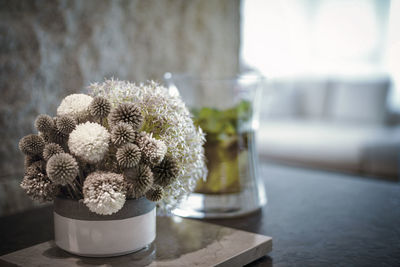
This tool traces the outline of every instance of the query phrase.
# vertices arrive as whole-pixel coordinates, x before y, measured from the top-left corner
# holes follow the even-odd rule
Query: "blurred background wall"
[[[141,82],[151,79],[162,81],[163,72],[188,72],[206,75],[227,76],[237,73],[239,65],[240,15],[240,0],[227,0],[209,1],[195,0],[147,1],[75,0],[34,1],[28,0],[0,0],[0,141],[0,215],[25,209],[33,204],[19,188],[19,183],[22,178],[23,168],[23,156],[18,150],[18,140],[23,136],[33,131],[33,122],[36,116],[42,113],[55,114],[56,108],[65,95],[83,90],[90,83],[112,77],[120,79]]]

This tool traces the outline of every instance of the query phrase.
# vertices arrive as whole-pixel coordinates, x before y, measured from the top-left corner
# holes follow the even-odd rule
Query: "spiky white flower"
[[[198,180],[207,176],[207,170],[204,159],[204,152],[203,145],[205,141],[205,137],[201,129],[194,125],[189,111],[178,94],[171,95],[166,88],[154,82],[137,85],[127,82],[110,79],[102,83],[94,83],[89,88],[93,96],[102,96],[108,99],[115,106],[122,102],[134,103],[141,109],[144,119],[141,130],[152,134],[163,141],[167,147],[167,154],[176,162],[179,172],[174,182],[165,188],[163,200],[159,203],[161,208],[165,211],[174,208],[182,198],[194,190]]]
[[[114,213],[120,210],[123,206],[125,202],[126,198],[126,188],[124,179],[122,175],[114,173],[108,172],[102,172],[98,171],[90,174],[86,179],[83,186],[84,202],[89,209],[91,211],[101,215],[109,215]]]
[[[89,107],[93,99],[91,96],[84,94],[71,94],[64,98],[59,106],[57,110],[57,115],[59,116],[66,115],[71,116],[78,119],[86,116],[89,115]]]
[[[69,137],[68,144],[71,153],[80,159],[89,163],[97,163],[103,159],[109,148],[110,135],[106,128],[96,123],[91,122],[87,122],[77,125],[76,127],[71,133]]]

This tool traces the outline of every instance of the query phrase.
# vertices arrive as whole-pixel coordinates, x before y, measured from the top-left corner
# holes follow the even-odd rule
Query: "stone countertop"
[[[268,196],[268,204],[262,210],[242,218],[219,220],[206,220],[212,223],[270,236],[274,238],[274,245],[273,252],[250,265],[255,266],[400,266],[400,185],[396,183],[376,181],[354,176],[290,167],[285,167],[263,163],[261,169]],[[45,207],[6,217],[0,219],[0,255],[4,254],[53,239],[52,216],[52,207]]]
[[[155,241],[145,248],[135,253],[114,257],[81,257],[68,253],[57,247],[53,241],[49,241],[4,255],[0,257],[0,266],[52,266],[64,267],[79,266],[147,266],[151,267],[168,266],[180,267],[193,266],[218,266],[222,267],[241,266],[252,262],[262,257],[272,250],[272,241],[270,237],[204,222],[176,217],[157,217],[157,237]]]

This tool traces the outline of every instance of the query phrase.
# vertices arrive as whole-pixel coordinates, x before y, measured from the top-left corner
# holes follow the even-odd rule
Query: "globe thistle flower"
[[[47,133],[54,129],[55,125],[53,120],[51,116],[44,114],[40,114],[36,119],[34,124],[35,124],[36,129],[40,132]]]
[[[84,94],[71,94],[64,98],[61,103],[57,109],[57,115],[60,116],[67,115],[79,120],[88,116],[89,114],[89,107],[93,99],[92,97]]]
[[[110,112],[111,108],[111,104],[107,99],[103,97],[97,96],[98,97],[94,97],[89,107],[90,114],[94,117],[97,118],[106,118]]]
[[[143,118],[140,110],[135,104],[131,103],[122,103],[112,110],[109,116],[109,121],[111,125],[114,125],[120,122],[124,122],[130,124],[134,130],[138,130],[141,126],[143,121]]]
[[[157,202],[161,200],[163,196],[163,191],[162,187],[155,185],[151,189],[147,191],[146,196],[147,199],[154,202]]]
[[[124,179],[122,175],[114,173],[108,172],[101,172],[97,171],[99,172],[94,172],[87,176],[83,188],[84,202],[89,209],[91,211],[101,215],[109,215],[115,213],[120,210],[123,206],[125,202],[126,198],[126,188]]]
[[[30,156],[43,154],[42,153],[45,145],[43,138],[39,136],[34,134],[30,134],[22,138],[19,142],[19,149],[26,155],[30,155]]]
[[[68,146],[72,154],[73,154],[84,161],[90,163],[98,163],[103,159],[109,148],[110,135],[106,128],[96,123],[88,122],[77,125],[74,131],[69,135]]]
[[[111,135],[111,140],[116,147],[123,145],[127,143],[131,143],[135,140],[136,136],[136,132],[133,130],[132,126],[126,123],[120,122],[119,122],[112,128]]]
[[[147,165],[140,164],[132,168],[125,169],[123,174],[126,182],[127,194],[129,198],[138,198],[142,196],[150,189],[153,184],[153,174],[151,170]]]
[[[46,168],[47,174],[52,182],[56,184],[64,185],[71,184],[78,174],[79,167],[74,157],[69,154],[65,153],[61,153],[54,155],[48,160]]]
[[[179,169],[176,163],[172,158],[171,156],[165,156],[161,163],[153,168],[152,169],[154,176],[154,183],[163,187],[165,187],[171,184],[179,174]]]
[[[55,143],[48,143],[50,144],[46,144],[43,151],[43,158],[47,161],[54,155],[61,153],[65,152],[64,151],[60,145]]]
[[[164,142],[160,140],[158,140],[143,132],[141,132],[139,137],[135,141],[138,146],[142,152],[142,157],[145,162],[151,165],[155,165],[160,163],[163,159],[167,151],[167,148]]]
[[[76,126],[76,121],[73,117],[65,115],[61,116],[59,116],[56,120],[56,125],[58,130],[62,133],[66,135],[70,134],[75,128]]]
[[[28,196],[37,201],[42,202],[52,201],[58,192],[58,187],[52,183],[50,179],[46,176],[42,167],[42,162],[36,162],[30,167],[28,169],[25,173],[25,175],[20,185],[23,190],[25,191]]]
[[[127,168],[131,168],[135,166],[140,162],[141,156],[141,152],[137,146],[133,144],[127,144],[117,150],[116,154],[116,158],[120,167],[125,169]]]
[[[29,168],[30,166],[36,162],[44,160],[43,159],[41,155],[37,155],[29,156],[31,155],[26,155],[24,161],[24,165],[25,169]]]
[[[205,179],[207,172],[205,161],[203,144],[205,143],[205,136],[201,129],[195,126],[190,113],[179,94],[170,94],[168,89],[153,82],[137,85],[129,82],[110,79],[103,82],[90,85],[89,89],[92,95],[105,97],[115,106],[122,102],[133,103],[142,111],[143,121],[141,131],[151,132],[158,138],[164,142],[168,149],[168,153],[175,161],[180,170],[178,176],[171,185],[164,188],[164,195],[162,201],[158,204],[160,207],[159,211],[164,211],[173,209],[178,205],[179,201],[193,191],[199,179]]]

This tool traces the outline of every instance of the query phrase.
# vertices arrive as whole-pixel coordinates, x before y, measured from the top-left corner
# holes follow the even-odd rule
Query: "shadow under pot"
[[[122,209],[116,213],[111,215],[99,215],[90,211],[82,201],[60,198],[54,199],[54,219],[55,241],[57,246],[66,251],[80,256],[97,257],[105,257],[123,255],[135,252],[140,250],[151,244],[155,240],[156,234],[156,214],[155,203],[150,201],[143,197],[139,199],[127,199]]]

